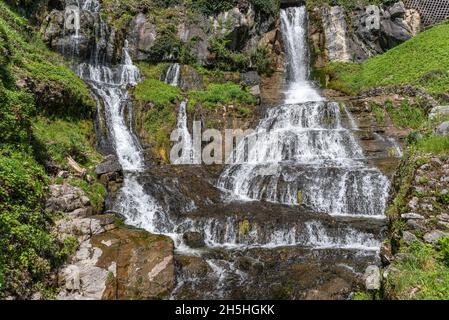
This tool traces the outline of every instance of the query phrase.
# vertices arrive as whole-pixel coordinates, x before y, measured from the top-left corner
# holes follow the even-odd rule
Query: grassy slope
[[[449,94],[449,23],[445,23],[434,27],[429,30],[424,32],[384,54],[372,58],[360,65],[348,63],[334,63],[330,65],[331,71],[335,77],[334,82],[330,84],[331,87],[340,88],[353,93],[366,88],[390,85],[400,85],[409,84],[423,89],[432,94],[445,93]]]
[[[0,129],[1,133],[0,138],[0,298],[10,295],[27,299],[33,292],[39,291],[48,298],[52,295],[50,275],[63,261],[76,244],[71,238],[63,243],[55,239],[48,231],[54,217],[44,213],[44,207],[48,184],[50,180],[43,167],[44,163],[51,159],[64,168],[65,157],[71,155],[83,165],[92,164],[98,157],[91,143],[93,134],[91,118],[95,104],[83,82],[65,65],[61,56],[48,50],[36,31],[28,25],[27,21],[11,11],[4,2],[0,2]],[[96,189],[94,196],[96,204],[100,202],[96,197],[104,191],[95,184],[91,186],[82,186],[88,191]]]

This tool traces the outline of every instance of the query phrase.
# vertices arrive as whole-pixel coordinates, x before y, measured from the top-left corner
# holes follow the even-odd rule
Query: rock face
[[[351,54],[349,49],[349,45],[348,30],[345,18],[345,13],[342,7],[338,6],[332,7],[323,7],[321,11],[326,40],[328,55],[330,61],[351,61]]]
[[[82,190],[66,185],[51,185],[50,189],[51,195],[47,201],[47,210],[51,212],[64,212],[62,218],[56,221],[53,231],[59,239],[76,238],[80,244],[75,254],[61,270],[58,275],[58,282],[60,289],[57,299],[158,299],[167,296],[173,288],[175,280],[172,239],[162,236],[156,236],[142,230],[119,227],[116,223],[117,218],[113,214],[92,215],[92,208],[87,197]]]
[[[409,39],[417,34],[421,29],[421,22],[419,13],[414,10],[407,10],[401,1],[385,8],[374,5],[371,5],[358,9],[351,13],[351,25],[348,26],[346,20],[346,14],[341,6],[327,7],[322,7],[321,14],[324,32],[326,37],[326,48],[329,61],[352,61],[361,62],[372,56],[386,51]]]
[[[148,21],[145,14],[139,12],[133,19],[130,26],[129,43],[131,51],[136,59],[140,60],[144,60],[148,58],[148,52],[153,46],[155,42],[157,34],[156,26]]]

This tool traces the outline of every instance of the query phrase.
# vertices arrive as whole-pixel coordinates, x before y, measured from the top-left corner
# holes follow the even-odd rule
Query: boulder
[[[391,6],[388,10],[389,15],[390,13],[391,18],[402,18],[405,16],[406,10],[404,3],[401,1],[399,1]]]
[[[241,82],[246,86],[256,86],[261,84],[261,79],[259,75],[256,71],[250,71],[241,74]]]
[[[46,202],[46,210],[53,213],[60,212],[73,212],[78,209],[88,207],[90,204],[90,200],[81,189],[65,184],[61,185],[49,185],[50,195]]]
[[[110,155],[106,156],[102,163],[98,164],[95,171],[98,177],[104,174],[118,172],[122,172],[122,168],[118,160],[117,156],[113,155]]]
[[[136,60],[144,60],[149,57],[149,53],[155,43],[157,35],[157,31],[156,26],[148,21],[146,15],[142,13],[140,13],[135,16],[131,22],[129,38],[128,37],[130,52]]]
[[[352,59],[349,46],[349,38],[347,24],[346,22],[344,9],[340,6],[334,6],[332,7],[322,6],[321,13],[326,40],[326,48],[328,52],[328,57],[330,61],[341,61],[348,62]]]
[[[444,122],[439,125],[434,129],[434,133],[440,136],[448,136],[449,134],[449,121],[445,121],[447,122]]]
[[[444,237],[449,236],[449,232],[445,232],[438,230],[434,230],[430,232],[425,234],[424,236],[424,240],[428,243],[433,244],[437,244],[440,239]]]
[[[381,275],[379,267],[374,265],[371,265],[366,268],[364,275],[365,286],[367,290],[379,290],[381,286]]]
[[[418,239],[414,234],[408,231],[404,231],[402,237],[404,239],[405,243],[409,244],[409,245],[415,241],[419,240]]]

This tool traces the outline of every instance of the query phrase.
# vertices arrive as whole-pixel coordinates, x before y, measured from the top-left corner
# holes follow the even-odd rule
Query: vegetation
[[[447,258],[449,238],[443,238],[440,242],[440,248],[436,249],[430,245],[417,241],[413,242],[410,246],[402,248],[403,258],[392,265],[397,271],[392,272],[386,287],[386,292],[388,297],[398,299],[415,299],[434,300],[449,299],[448,293],[449,291],[449,267]]]
[[[426,31],[385,53],[372,58],[362,64],[344,63],[332,63],[329,67],[328,72],[332,75],[332,80],[328,87],[350,93],[355,93],[361,90],[373,87],[392,85],[411,85],[424,90],[436,96],[440,93],[449,93],[449,40],[447,36],[449,32],[449,23],[443,23],[432,28]]]
[[[232,83],[227,83],[223,84],[210,84],[206,91],[193,91],[189,92],[189,104],[194,105],[200,103],[203,107],[211,109],[221,106],[231,105],[238,106],[253,105],[256,103],[256,99],[249,93],[242,89],[239,85]]]
[[[44,169],[44,163],[51,159],[63,167],[65,157],[70,155],[86,166],[98,157],[90,146],[92,124],[89,120],[95,109],[95,104],[83,82],[65,65],[63,59],[58,55],[49,51],[40,38],[28,24],[26,20],[15,14],[4,2],[0,2],[0,129],[2,133],[0,137],[0,299],[10,295],[20,298],[28,298],[37,291],[47,297],[51,297],[53,285],[50,276],[63,262],[76,246],[74,239],[67,239],[62,242],[56,239],[49,231],[54,217],[44,211],[49,179]]]

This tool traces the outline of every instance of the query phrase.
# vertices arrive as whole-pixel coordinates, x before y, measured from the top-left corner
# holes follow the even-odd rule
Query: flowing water
[[[183,265],[177,272],[177,286],[170,298],[265,298],[283,296],[274,284],[285,284],[299,267],[317,271],[304,282],[298,281],[299,292],[305,292],[341,271],[338,266],[344,266],[345,277],[350,280],[369,263],[375,260],[381,237],[381,225],[372,218],[368,224],[362,217],[383,217],[389,182],[378,170],[367,166],[363,152],[353,133],[358,128],[346,107],[325,100],[309,80],[306,17],[305,7],[285,9],[281,11],[282,29],[287,55],[287,85],[284,105],[267,110],[252,136],[245,138],[232,155],[235,163],[225,167],[216,184],[225,194],[226,201],[219,203],[207,200],[201,209],[193,200],[185,198],[178,179],[160,181],[146,172],[148,166],[145,162],[142,148],[132,129],[133,111],[127,88],[140,82],[139,70],[132,64],[126,40],[120,65],[106,64],[99,47],[92,48],[91,60],[78,63],[77,73],[90,86],[98,101],[98,112],[104,114],[107,137],[124,170],[124,182],[111,208],[123,214],[129,224],[144,228],[150,232],[166,234],[174,239],[180,259],[197,259],[205,273],[197,274]],[[186,100],[179,105],[177,128],[186,146],[175,164],[194,164],[192,140],[187,124]],[[184,232],[200,232],[207,247],[200,250],[187,250],[182,237]],[[84,10],[99,16],[100,1],[79,1],[76,10],[70,7],[77,20]],[[162,80],[174,86],[179,85],[180,64],[172,64]],[[73,41],[76,48],[81,24],[77,21]],[[342,114],[351,120],[351,127],[347,128],[343,125]],[[302,297],[301,293],[285,293],[287,297]],[[171,204],[182,201],[181,210]],[[106,41],[104,35],[99,40],[99,45]],[[102,30],[108,29],[101,23],[98,27]]]

